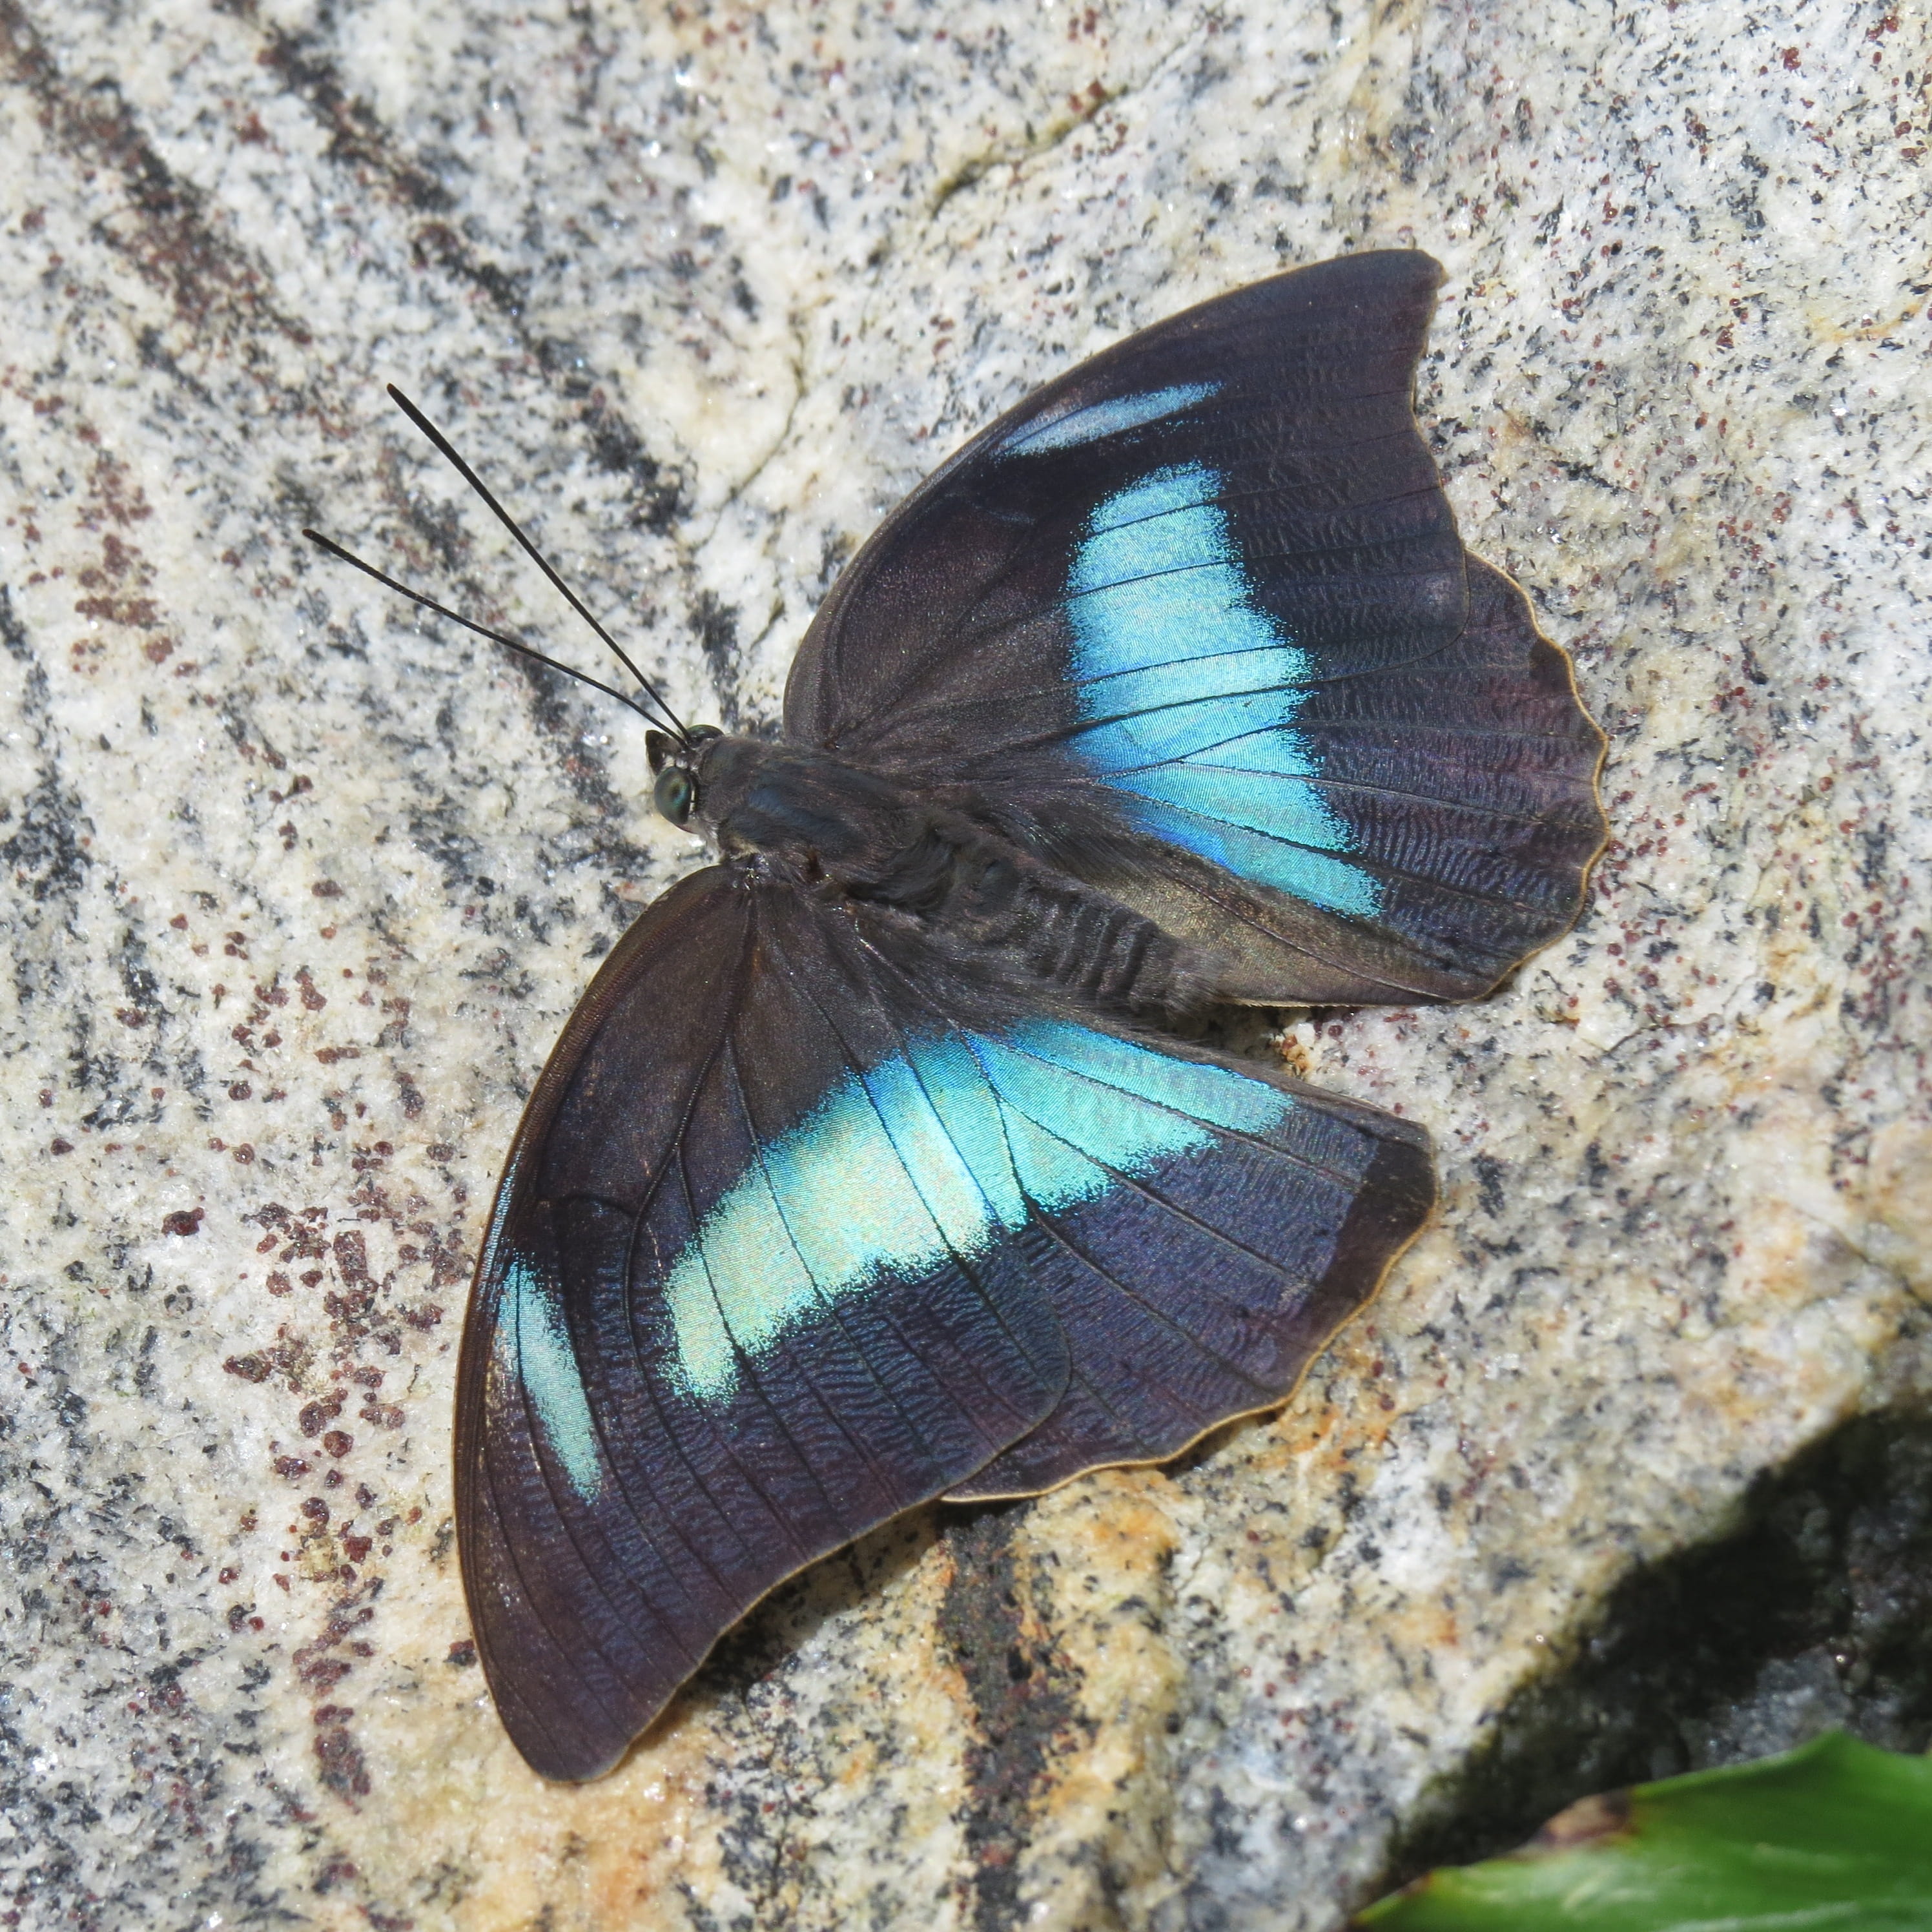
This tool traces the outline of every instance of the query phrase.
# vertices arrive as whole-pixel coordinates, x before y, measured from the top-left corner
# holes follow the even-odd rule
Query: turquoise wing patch
[[[1076,754],[1125,799],[1138,826],[1235,872],[1336,912],[1367,916],[1379,910],[1382,886],[1375,874],[1347,860],[1352,830],[1310,781],[1320,774],[1317,752],[1294,728],[1311,693],[1314,670],[1309,656],[1256,604],[1220,494],[1222,472],[1198,461],[1166,466],[1106,496],[1092,512],[1072,556],[1066,608],[1074,639],[1074,676],[1083,722],[1072,740]]]
[[[1261,1132],[1280,1122],[1294,1102],[1270,1084],[1066,1022],[1035,1021],[998,1034],[915,1035],[902,1052],[840,1081],[803,1121],[761,1149],[758,1160],[706,1215],[670,1270],[664,1289],[675,1346],[676,1382],[692,1399],[717,1404],[738,1390],[742,1363],[760,1361],[799,1324],[836,1316],[840,1305],[888,1281],[916,1282],[952,1258],[981,1258],[1024,1225],[1034,1209],[1053,1212],[1103,1196],[1112,1186],[1210,1148],[1224,1131]]]
[[[548,1444],[579,1498],[594,1502],[603,1482],[596,1426],[579,1366],[570,1342],[556,1286],[520,1256],[511,1260],[505,1280],[506,1311],[495,1334],[501,1369],[520,1382]]]

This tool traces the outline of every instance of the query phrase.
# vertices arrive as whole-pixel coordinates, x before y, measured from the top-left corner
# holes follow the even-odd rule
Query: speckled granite
[[[1932,1388],[1932,1129],[1927,1124],[1929,202],[1926,21],[1880,4],[1204,5],[456,6],[440,0],[0,0],[0,671],[5,920],[0,1636],[0,1923],[40,1928],[1328,1928],[1374,1880],[1401,1827],[1632,1567],[1721,1526],[1748,1481],[1849,1415]],[[644,809],[638,730],[482,649],[430,632],[296,543],[314,520],[502,617],[566,633],[556,610],[382,400],[383,378],[413,388],[700,714],[767,718],[813,602],[879,513],[967,431],[1088,349],[1276,265],[1412,238],[1449,266],[1422,398],[1472,546],[1522,578],[1610,731],[1616,838],[1579,931],[1478,1008],[1305,1018],[1286,1048],[1316,1078],[1426,1120],[1442,1150],[1444,1210],[1281,1418],[1234,1427],[1169,1472],[1102,1474],[1031,1507],[916,1514],[782,1592],[618,1774],[586,1790],[539,1786],[505,1743],[470,1664],[448,1518],[448,1405],[466,1271],[518,1104],[596,956],[694,852]]]

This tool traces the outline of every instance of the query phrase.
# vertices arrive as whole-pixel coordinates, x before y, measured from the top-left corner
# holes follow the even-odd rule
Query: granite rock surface
[[[1932,1383],[1932,1112],[1927,1105],[1932,304],[1931,26],[1886,0],[1627,7],[874,0],[769,8],[437,0],[0,0],[0,877],[11,970],[1,977],[0,1923],[27,1928],[1334,1928],[1523,1688],[1558,1669],[1623,1577],[1724,1528],[1751,1482],[1861,1412],[1924,1404]],[[505,1742],[474,1669],[452,1543],[448,1414],[466,1276],[518,1108],[596,958],[697,849],[648,814],[640,730],[554,679],[429,627],[299,545],[308,521],[595,664],[558,608],[382,398],[394,379],[436,413],[689,712],[767,723],[809,613],[858,539],[948,448],[1049,374],[1192,299],[1346,248],[1414,243],[1448,269],[1419,397],[1471,546],[1522,580],[1612,740],[1604,788],[1616,832],[1576,933],[1470,1008],[1292,1016],[1280,1049],[1310,1077],[1426,1121],[1440,1149],[1442,1212],[1280,1415],[1234,1426],[1168,1470],[1102,1474],[1031,1506],[915,1514],[807,1574],[760,1610],[617,1773],[581,1790],[542,1785]]]

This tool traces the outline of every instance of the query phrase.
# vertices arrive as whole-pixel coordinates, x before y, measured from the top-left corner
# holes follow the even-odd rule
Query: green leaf
[[[1834,1732],[1784,1756],[1649,1784],[1571,1807],[1519,1852],[1473,1866],[1441,1868],[1361,1912],[1352,1923],[1381,1932],[1932,1932],[1932,1760],[1890,1754]]]

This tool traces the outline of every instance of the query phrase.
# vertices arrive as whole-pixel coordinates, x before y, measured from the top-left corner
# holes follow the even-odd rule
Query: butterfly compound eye
[[[674,825],[682,826],[687,823],[695,801],[695,787],[689,774],[680,768],[671,766],[660,772],[653,786],[653,805],[658,813]]]

